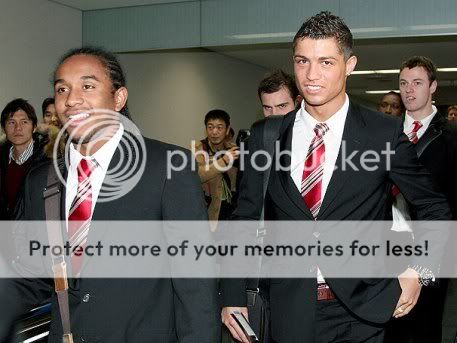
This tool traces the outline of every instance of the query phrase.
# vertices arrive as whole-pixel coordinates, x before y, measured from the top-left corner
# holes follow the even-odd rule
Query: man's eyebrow
[[[336,60],[336,58],[332,56],[322,56],[324,57],[319,57],[319,59],[320,61],[332,59],[330,60]]]
[[[81,79],[83,80],[87,80],[91,79],[96,81],[99,82],[101,81],[94,75],[88,75],[86,76],[82,76]]]

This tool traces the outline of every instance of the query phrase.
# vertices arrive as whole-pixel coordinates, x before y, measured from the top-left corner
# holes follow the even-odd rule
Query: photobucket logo
[[[73,116],[63,127],[57,135],[53,150],[53,164],[60,182],[67,188],[67,181],[62,173],[63,166],[67,171],[76,170],[76,166],[71,166],[70,151],[71,145],[75,150],[88,152],[92,155],[106,144],[110,139],[119,140],[106,172],[98,197],[97,202],[107,202],[119,199],[128,193],[137,185],[145,170],[147,154],[145,143],[138,127],[130,120],[117,112],[105,109],[93,109]],[[94,160],[96,168],[100,168],[99,161]],[[65,147],[62,152],[60,142],[65,142]]]
[[[289,171],[294,170],[300,166],[305,171],[313,171],[326,161],[324,153],[318,158],[312,158],[305,164],[306,158],[310,158],[309,154],[299,154],[293,155],[291,150],[281,150],[280,141],[275,142],[275,146],[274,151],[259,150],[253,151],[246,150],[243,142],[240,146],[238,154],[240,159],[236,159],[226,150],[221,150],[210,156],[208,152],[201,149],[197,149],[197,143],[193,140],[191,144],[193,155],[189,162],[189,157],[185,152],[178,150],[168,152],[167,175],[168,179],[172,177],[173,172],[178,172],[190,167],[194,171],[198,171],[202,173],[212,170],[223,173],[235,167],[241,171],[245,171],[248,164],[254,171],[263,172],[271,168],[274,171]],[[340,147],[334,168],[344,172],[349,170],[374,172],[380,169],[387,171],[391,171],[392,158],[395,154],[395,150],[391,146],[390,142],[386,142],[385,147],[381,150],[375,150],[371,149],[363,150],[348,150],[347,142],[343,140]]]

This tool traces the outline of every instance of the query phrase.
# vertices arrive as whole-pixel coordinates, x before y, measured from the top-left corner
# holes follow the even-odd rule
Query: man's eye
[[[61,94],[64,92],[65,92],[65,88],[64,87],[60,87],[56,89],[56,93]]]
[[[85,85],[82,87],[86,90],[89,89],[93,89],[96,88],[92,85]]]

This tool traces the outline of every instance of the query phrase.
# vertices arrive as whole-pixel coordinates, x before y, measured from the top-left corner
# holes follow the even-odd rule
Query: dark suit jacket
[[[403,133],[401,120],[363,108],[351,102],[346,121],[342,138],[346,143],[346,157],[359,150],[357,157],[352,160],[359,170],[348,169],[343,172],[341,166],[341,149],[336,163],[339,167],[333,174],[325,195],[317,220],[384,220],[390,204],[390,191],[393,183],[397,184],[401,191],[416,210],[420,220],[439,220],[450,218],[449,208],[443,195],[433,190],[433,186],[429,173],[419,164],[414,147]],[[283,343],[312,342],[314,333],[314,310],[316,302],[316,281],[315,272],[310,273],[310,279],[271,279],[269,291],[271,311],[271,333],[274,340]],[[325,279],[337,296],[354,316],[376,324],[386,323],[391,316],[401,293],[398,280],[376,279],[365,280],[355,279]],[[265,219],[270,220],[314,220],[305,204],[288,171],[276,171],[272,170],[265,200]],[[262,207],[262,174],[253,170],[249,163],[241,181],[239,203],[234,215],[238,218],[258,220]],[[246,280],[224,280],[221,286],[224,306],[244,306],[246,302],[243,292]],[[367,171],[360,167],[360,154],[366,150],[376,151],[382,156],[381,151],[386,150],[386,142],[390,144],[395,153],[391,160],[390,171],[385,162],[382,158],[376,171]],[[296,110],[285,116],[279,136],[281,150],[291,150],[292,131],[296,115]],[[262,148],[263,125],[255,125],[249,141],[250,153]],[[437,233],[432,228],[421,237],[433,240]],[[290,165],[290,157],[284,154],[282,165]],[[436,250],[442,248],[440,243],[435,245]]]
[[[438,112],[431,122],[428,128],[415,146],[420,162],[426,167],[431,174],[437,189],[445,195],[449,203],[452,213],[453,219],[457,219],[457,180],[456,176],[457,170],[457,127],[451,125],[445,117]]]
[[[197,279],[86,279],[82,278],[70,283],[69,296],[72,331],[76,341],[83,340],[87,342],[149,342],[166,343],[185,342],[189,343],[200,342],[213,343],[217,341],[220,330],[219,309],[217,302],[217,288],[215,280]],[[140,161],[146,158],[146,169],[138,183],[129,193],[117,200],[96,204],[92,220],[206,220],[207,214],[199,179],[197,173],[190,170],[190,166],[181,172],[174,172],[167,180],[167,151],[184,150],[178,147],[145,138],[147,156],[141,153],[137,156],[128,156],[135,160]],[[0,324],[0,340],[2,341],[10,327],[12,320],[25,311],[52,296],[52,320],[50,336],[50,342],[61,342],[62,330],[57,300],[53,292],[53,280],[19,279],[14,282],[4,280],[0,285],[0,301],[1,305]],[[45,209],[42,194],[47,181],[48,163],[32,170],[26,181],[24,198],[20,219],[31,220],[45,220]],[[38,268],[40,266],[27,266],[20,260],[16,260],[16,269]],[[113,157],[109,168],[116,166],[120,156],[118,150]],[[65,191],[62,197],[61,216],[65,219]],[[42,228],[36,235],[46,235],[46,230]],[[91,241],[91,231],[87,240]],[[184,152],[190,158],[189,151]]]

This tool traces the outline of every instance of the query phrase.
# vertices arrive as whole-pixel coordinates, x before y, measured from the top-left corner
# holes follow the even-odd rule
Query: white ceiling
[[[69,6],[76,9],[83,10],[90,10],[112,8],[146,5],[165,3],[181,2],[190,1],[196,1],[194,0],[50,0],[50,1],[61,4]]]
[[[414,55],[422,55],[430,57],[438,67],[457,67],[457,36],[443,37],[412,38],[394,39],[360,40],[355,42],[355,53],[358,58],[357,70],[398,69],[402,61]],[[266,44],[262,45],[229,47],[216,47],[211,50],[251,63],[270,69],[281,68],[288,72],[293,73],[291,44]],[[398,73],[377,75],[350,75],[348,83],[348,88],[350,93],[358,96],[369,102],[377,103],[383,95],[366,95],[365,90],[373,90],[398,89]],[[444,105],[457,103],[457,72],[452,73],[438,73],[439,88],[435,96],[436,103]]]

